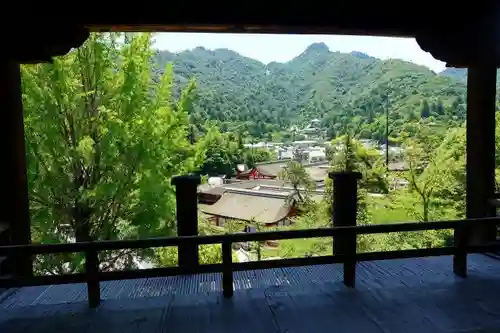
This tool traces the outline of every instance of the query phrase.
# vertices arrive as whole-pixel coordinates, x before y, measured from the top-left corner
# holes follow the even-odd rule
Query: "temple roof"
[[[208,206],[203,206],[202,210],[205,214],[218,216],[245,221],[253,221],[266,224],[275,223],[283,219],[288,215],[293,204],[293,200],[290,200],[291,196],[291,192],[277,192],[267,191],[237,190],[227,190],[222,196],[222,198],[212,205]]]

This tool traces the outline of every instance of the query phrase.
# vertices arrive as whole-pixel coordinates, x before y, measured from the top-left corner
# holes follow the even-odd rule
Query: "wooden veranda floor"
[[[180,332],[184,333],[205,332],[305,332],[309,333],[324,332],[416,332],[420,333],[445,332],[500,332],[500,261],[484,255],[471,255],[469,262],[469,278],[461,279],[453,276],[450,257],[393,260],[363,263],[358,265],[356,290],[347,288],[341,282],[341,266],[328,265],[235,273],[235,293],[232,299],[222,298],[220,278],[219,274],[106,282],[101,284],[103,301],[99,309],[89,310],[86,301],[86,286],[80,284],[57,286],[21,288],[4,296],[0,303],[0,332],[107,332]]]

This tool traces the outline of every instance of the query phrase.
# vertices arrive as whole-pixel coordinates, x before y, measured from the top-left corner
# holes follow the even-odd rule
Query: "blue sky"
[[[333,51],[347,52],[354,51],[360,51],[381,59],[398,58],[426,66],[435,71],[439,72],[445,68],[445,64],[435,59],[428,53],[422,51],[414,39],[404,38],[381,37],[325,35],[287,35],[231,34],[185,33],[157,33],[155,37],[155,47],[162,50],[168,50],[172,52],[176,52],[201,46],[209,49],[224,48],[231,49],[243,55],[268,63],[273,61],[284,62],[290,60],[304,51],[306,47],[315,42],[324,42]]]

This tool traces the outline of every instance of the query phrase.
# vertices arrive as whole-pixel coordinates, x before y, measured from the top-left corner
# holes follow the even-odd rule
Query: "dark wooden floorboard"
[[[445,333],[500,332],[500,261],[483,255],[471,255],[469,262],[469,278],[463,279],[453,276],[451,257],[392,260],[358,264],[356,289],[346,288],[341,281],[342,270],[340,265],[327,265],[242,272],[235,273],[235,293],[233,299],[224,299],[221,290],[221,279],[219,274],[103,282],[101,286],[103,302],[97,309],[88,309],[86,287],[82,284],[21,288],[0,302],[0,332],[73,332],[103,332],[108,333],[121,332],[204,332],[257,332],[261,333],[288,332],[362,332],[389,333],[416,332]]]

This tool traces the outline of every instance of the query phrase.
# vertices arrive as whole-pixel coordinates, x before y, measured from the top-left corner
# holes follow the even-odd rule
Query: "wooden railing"
[[[500,250],[500,244],[470,245],[466,236],[473,228],[485,224],[499,224],[500,218],[494,217],[488,218],[421,223],[404,223],[356,226],[356,178],[344,174],[335,179],[333,216],[337,227],[316,229],[200,236],[199,235],[133,240],[96,241],[58,244],[37,244],[0,246],[0,256],[30,256],[44,254],[74,253],[83,252],[85,256],[85,271],[81,273],[41,276],[17,277],[0,279],[0,288],[39,285],[76,283],[87,283],[89,307],[97,307],[100,302],[100,281],[218,272],[222,273],[223,295],[230,298],[233,293],[233,272],[258,269],[337,263],[343,263],[343,280],[346,286],[355,287],[356,263],[364,261],[449,255],[454,255],[453,268],[456,275],[465,277],[467,273],[467,254]],[[238,263],[232,262],[232,243],[243,242],[307,238],[334,237],[334,251],[332,255],[304,258],[297,258]],[[454,229],[455,245],[449,247],[363,253],[357,253],[357,235],[432,230]],[[103,251],[129,249],[140,249],[175,246],[179,249],[179,265],[175,267],[166,267],[136,270],[112,271],[101,271],[99,267],[98,252]],[[198,245],[222,244],[222,263],[199,265],[198,260]],[[184,223],[192,221],[178,216],[178,220]],[[190,190],[191,195],[196,196],[196,186]],[[196,183],[192,178],[188,178],[191,185]],[[185,188],[177,193],[187,193]],[[187,198],[177,198],[178,203]]]
[[[84,252],[86,256],[86,271],[82,273],[28,277],[24,278],[7,278],[0,280],[0,287],[11,287],[86,282],[88,287],[88,299],[91,307],[97,306],[100,301],[99,281],[154,277],[215,272],[221,272],[223,276],[223,296],[230,297],[233,293],[233,272],[258,269],[323,264],[344,263],[344,283],[348,286],[354,287],[356,262],[364,261],[449,255],[454,255],[454,273],[465,278],[467,269],[466,260],[467,254],[500,250],[500,244],[493,244],[474,246],[463,243],[448,247],[380,252],[356,253],[356,241],[342,254],[303,258],[298,258],[236,263],[232,262],[231,243],[240,242],[324,237],[345,237],[354,235],[448,229],[458,230],[482,223],[499,223],[499,218],[485,218],[483,219],[444,221],[428,223],[406,223],[299,230],[205,236],[191,236],[134,240],[99,241],[57,244],[39,244],[6,246],[0,247],[0,256],[16,254],[20,251],[24,255],[71,253]],[[136,249],[171,246],[202,245],[206,244],[222,244],[222,263],[188,266],[182,266],[106,272],[100,271],[98,261],[88,260],[88,254],[107,250]]]

